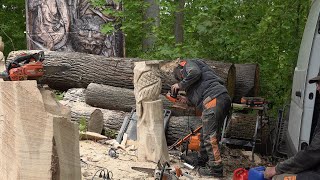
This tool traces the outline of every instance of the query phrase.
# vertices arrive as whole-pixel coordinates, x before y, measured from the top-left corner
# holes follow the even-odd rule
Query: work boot
[[[198,157],[198,155],[190,155],[190,153],[187,157],[184,153],[182,156],[181,154],[181,159],[185,161],[187,163],[193,166],[205,167],[207,162],[208,162],[208,157],[206,156],[203,157],[203,156]]]
[[[190,155],[186,156],[184,153],[182,156],[181,154],[181,159],[185,161],[187,163],[193,166],[197,166],[198,164],[198,160],[196,156]]]
[[[199,170],[199,174],[202,176],[208,176],[219,177],[223,177],[223,166],[222,164],[211,166],[210,167],[208,163],[207,163],[205,167],[201,167]]]
[[[200,156],[198,157],[198,161],[197,165],[201,167],[205,167],[208,161],[208,156]]]

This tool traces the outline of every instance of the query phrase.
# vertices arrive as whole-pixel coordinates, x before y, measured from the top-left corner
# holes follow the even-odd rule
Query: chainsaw
[[[161,164],[159,160],[155,169],[142,167],[130,167],[134,170],[141,172],[146,173],[150,176],[152,176],[156,179],[154,180],[177,180],[180,178],[178,177],[184,176],[187,178],[192,180],[194,178],[185,172],[183,172],[179,166],[176,166],[173,168],[172,169],[168,162]]]
[[[179,92],[173,92],[169,91],[166,95],[165,97],[170,101],[173,103],[173,106],[171,107],[176,108],[186,110],[188,109],[187,100],[188,99],[184,96],[180,94],[177,93]]]
[[[185,149],[191,150],[194,151],[200,151],[200,133],[199,133],[202,128],[202,125],[200,126],[190,133],[183,138],[179,140],[175,143],[167,148],[169,149],[167,150],[171,150],[180,146],[185,142],[187,142],[187,145]]]
[[[4,79],[2,80],[9,81],[15,81],[32,80],[36,80],[43,76],[45,74],[52,74],[57,72],[64,71],[70,68],[70,66],[45,66],[43,65],[44,57],[44,53],[45,52],[41,51],[40,52],[32,54],[23,54],[17,57],[11,62],[7,63],[6,70],[0,73],[0,77]]]
[[[269,103],[264,99],[266,98],[256,97],[242,97],[241,100],[241,104],[246,104],[246,105],[251,107],[258,106],[259,106],[259,107],[264,105]]]

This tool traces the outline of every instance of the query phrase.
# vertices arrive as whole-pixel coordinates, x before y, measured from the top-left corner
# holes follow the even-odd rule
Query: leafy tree
[[[143,29],[150,23],[149,18],[144,19],[144,14],[151,4],[138,0],[114,0],[122,3],[123,11],[104,9],[103,14],[119,17],[115,24],[106,24],[101,31],[109,33],[121,25],[121,30],[125,33],[126,53],[128,57],[137,57],[147,59],[175,59],[179,57],[184,58],[202,58],[235,63],[259,63],[261,72],[261,95],[275,102],[278,106],[287,101],[290,95],[293,71],[297,59],[301,38],[310,6],[312,0],[216,0],[181,0],[159,1],[159,28],[156,26],[147,32]],[[0,33],[5,43],[5,54],[13,50],[26,48],[25,32],[24,0],[0,0]],[[151,51],[143,51],[143,40],[150,31],[154,39]],[[102,7],[106,0],[90,0],[93,5]],[[184,14],[177,25],[175,14],[183,9]],[[178,33],[175,28],[181,21],[183,30]],[[179,34],[183,39],[183,43],[177,43],[176,38]]]
[[[26,49],[26,35],[23,33],[26,31],[25,16],[25,0],[0,0],[0,36],[2,36],[3,41],[5,45],[4,54],[7,55],[10,51],[22,49]]]

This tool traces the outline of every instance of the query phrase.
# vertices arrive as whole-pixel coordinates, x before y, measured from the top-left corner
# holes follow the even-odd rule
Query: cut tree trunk
[[[80,118],[84,117],[88,120],[90,117],[91,113],[97,109],[101,110],[103,114],[104,124],[104,130],[108,132],[115,132],[119,131],[121,127],[124,120],[125,116],[129,116],[130,113],[126,113],[122,111],[102,109],[93,107],[86,104],[83,99],[84,93],[84,89],[79,89],[73,88],[75,89],[69,89],[65,95],[64,100],[60,102],[62,102],[71,109],[71,119],[79,123]],[[190,133],[190,128],[194,129],[200,125],[201,123],[200,117],[192,116],[171,116],[169,121],[167,130],[166,135],[167,144],[170,145],[180,138]]]
[[[94,83],[90,83],[85,92],[85,102],[90,105],[96,107],[112,110],[118,110],[123,111],[130,112],[135,108],[136,104],[133,90],[131,89],[122,88],[105,85],[98,84]],[[178,109],[173,107],[173,103],[168,100],[164,95],[159,95],[160,99],[162,100],[164,109],[172,110],[171,111],[172,115],[175,116],[191,115],[195,115],[195,111],[187,111],[182,109]]]
[[[180,138],[190,133],[190,128],[196,129],[201,123],[200,117],[192,116],[171,116],[166,133],[167,144],[170,145]],[[121,127],[125,117],[131,113],[127,113],[120,111],[115,110],[99,109],[102,111],[104,119],[104,130],[108,132],[115,132],[119,131]],[[71,108],[71,119],[79,123],[80,118],[84,117],[88,120],[92,112],[97,109],[88,105],[83,102],[70,102],[66,105]]]
[[[133,74],[134,62],[139,61],[146,61],[141,59],[117,58],[110,58],[103,56],[88,54],[73,52],[62,52],[46,51],[44,64],[45,66],[52,65],[57,66],[70,65],[71,69],[51,75],[47,74],[39,81],[44,84],[48,84],[51,88],[59,90],[66,90],[72,88],[86,88],[91,83],[95,83],[131,89],[133,89]],[[226,82],[225,84],[228,89],[231,96],[234,94],[235,82],[235,69],[233,64],[227,63],[223,63],[215,61],[205,60],[217,73]],[[176,61],[164,61],[160,64],[162,84],[162,92],[166,93],[170,89],[171,85],[177,82],[174,78],[172,71],[176,65]],[[34,53],[38,51],[12,51],[8,57],[8,61],[12,60],[15,57],[22,53]]]
[[[233,101],[237,103],[240,103],[241,98],[244,97],[253,97],[258,96],[259,92],[259,65],[257,64],[237,64],[235,65],[236,69],[236,82],[235,95]]]
[[[0,155],[1,159],[0,168],[0,172],[2,179],[29,179],[81,179],[80,159],[79,148],[79,135],[77,126],[69,120],[60,114],[56,114],[51,108],[53,104],[51,100],[47,101],[51,97],[44,95],[44,99],[36,85],[36,81],[23,81],[19,82],[0,82],[0,116],[2,117],[0,123]]]
[[[40,83],[47,84],[53,89],[62,90],[66,90],[72,88],[86,88],[91,83],[103,84],[116,87],[120,87],[129,89],[133,89],[133,74],[134,62],[139,61],[145,61],[141,59],[117,58],[110,58],[103,56],[88,54],[73,52],[62,52],[46,51],[44,64],[45,66],[52,65],[59,66],[66,65],[70,65],[70,69],[52,75],[46,74],[40,81]],[[242,96],[257,96],[259,92],[259,66],[256,64],[238,64],[234,65],[230,63],[225,63],[217,61],[205,60],[224,81],[229,93],[231,97],[235,97],[237,103]],[[163,61],[160,66],[162,83],[162,93],[165,93],[169,91],[171,85],[177,82],[174,78],[172,71],[175,66],[176,66],[177,60],[172,61]],[[8,57],[8,61],[12,60],[15,57],[24,52],[30,53],[34,53],[39,51],[12,51]]]

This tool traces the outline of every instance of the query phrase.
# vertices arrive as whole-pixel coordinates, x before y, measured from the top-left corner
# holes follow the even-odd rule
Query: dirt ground
[[[155,178],[147,175],[149,174],[130,169],[132,167],[156,168],[156,164],[151,162],[141,162],[137,161],[136,150],[133,146],[126,146],[126,150],[118,149],[116,151],[118,155],[117,159],[109,156],[109,151],[112,146],[104,141],[97,142],[87,140],[83,141],[80,141],[80,146],[81,166],[82,176],[83,180],[102,179],[97,177],[101,172],[98,170],[104,169],[105,172],[109,172],[111,178],[117,180],[117,179],[126,180],[139,180],[141,179],[150,180]],[[238,168],[241,167],[245,168],[254,167],[267,164],[264,160],[256,156],[256,163],[250,161],[249,156],[243,151],[239,149],[233,149],[226,147],[222,147],[222,156],[224,163],[224,178],[220,179],[232,179],[233,171]],[[191,170],[183,166],[183,162],[176,157],[170,154],[170,164],[172,167],[177,165],[181,168],[183,172],[186,172],[196,179],[204,180],[207,179],[218,179],[216,178],[206,178],[198,176],[197,170]],[[178,179],[189,179],[183,176]],[[94,178],[95,172],[96,174],[95,178]]]

